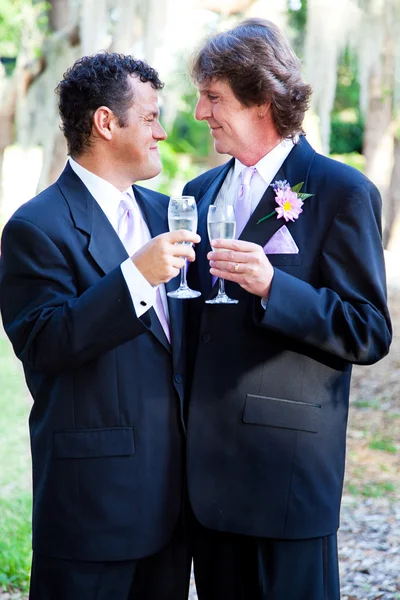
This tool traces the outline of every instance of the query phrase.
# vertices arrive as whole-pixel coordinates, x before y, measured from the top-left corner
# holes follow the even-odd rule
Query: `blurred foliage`
[[[197,121],[194,116],[194,111],[197,101],[197,92],[195,87],[188,81],[186,90],[183,90],[181,98],[180,106],[177,112],[170,132],[167,141],[176,153],[181,153],[190,154],[196,157],[204,158],[209,155],[211,148],[211,138],[208,127],[205,122]]]
[[[0,5],[0,57],[3,59],[14,59],[22,52],[28,49],[33,51],[33,58],[40,53],[40,45],[39,41],[44,33],[46,33],[48,25],[48,11],[50,3],[40,0],[1,0]],[[2,60],[6,68],[6,72],[9,73],[15,63],[11,60]]]
[[[171,190],[171,184],[178,183],[180,187],[189,180],[198,175],[199,171],[208,168],[204,165],[212,150],[212,139],[206,122],[197,121],[194,116],[194,112],[197,101],[197,90],[190,79],[186,74],[187,64],[187,56],[181,55],[178,60],[176,70],[169,79],[168,86],[174,92],[169,94],[168,103],[175,105],[175,112],[169,125],[167,125],[168,137],[160,146],[163,169],[157,188],[160,192],[169,194]]]
[[[304,53],[304,47],[306,34],[307,12],[307,0],[302,0],[300,9],[296,10],[288,9],[288,15],[289,37],[294,50],[299,57],[302,58]]]
[[[364,171],[365,163],[365,158],[363,155],[356,152],[345,154],[330,154],[330,157],[334,159],[349,165],[350,166],[357,169],[362,172]]]
[[[357,62],[350,52],[347,48],[338,66],[336,94],[333,111],[331,115],[331,125],[330,148],[331,152],[336,154],[361,153],[362,149],[364,125],[359,106],[360,98],[360,87],[357,78]]]

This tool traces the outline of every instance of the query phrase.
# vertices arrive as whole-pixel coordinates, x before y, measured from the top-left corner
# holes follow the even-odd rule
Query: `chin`
[[[150,167],[143,172],[141,177],[140,180],[146,180],[151,179],[155,177],[161,173],[162,169],[161,163],[157,165],[154,165],[151,169]]]
[[[215,142],[214,147],[216,152],[222,154],[228,154],[227,149],[222,146],[224,145],[216,143]]]

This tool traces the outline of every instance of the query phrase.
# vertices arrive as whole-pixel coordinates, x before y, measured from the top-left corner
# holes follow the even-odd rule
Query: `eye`
[[[218,96],[217,95],[209,94],[208,93],[208,97],[211,102],[214,102],[218,100]]]

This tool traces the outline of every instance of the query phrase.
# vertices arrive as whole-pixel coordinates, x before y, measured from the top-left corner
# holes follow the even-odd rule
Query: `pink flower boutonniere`
[[[257,223],[258,224],[271,217],[277,213],[277,218],[284,218],[286,222],[290,220],[293,221],[297,219],[302,212],[303,201],[315,194],[300,193],[304,181],[292,187],[288,183],[286,180],[281,181],[276,181],[270,186],[274,189],[276,196],[277,208],[273,211],[259,220]]]

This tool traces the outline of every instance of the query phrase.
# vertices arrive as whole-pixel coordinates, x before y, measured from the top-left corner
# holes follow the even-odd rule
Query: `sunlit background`
[[[270,18],[284,30],[303,63],[305,79],[314,86],[313,103],[303,126],[313,147],[365,172],[381,190],[384,212],[384,243],[389,286],[389,299],[396,332],[390,355],[375,366],[354,368],[343,518],[345,525],[340,543],[344,599],[367,600],[371,598],[400,599],[397,528],[392,506],[399,498],[400,345],[396,330],[400,317],[400,0],[49,0],[0,0],[0,211],[0,229],[16,208],[59,177],[66,160],[66,148],[59,126],[55,88],[67,68],[80,56],[103,50],[131,53],[155,66],[166,85],[161,94],[162,122],[168,133],[168,140],[160,144],[163,162],[163,174],[145,184],[169,194],[180,193],[185,181],[228,158],[215,154],[207,125],[193,120],[196,93],[187,72],[193,50],[207,34],[226,29],[248,16]],[[27,421],[31,403],[20,368],[0,325],[0,600],[24,600],[29,583],[31,494],[30,487],[30,463]],[[388,588],[370,584],[368,595],[364,583],[357,584],[357,562],[361,547],[354,548],[371,517],[381,510],[393,531],[393,541],[385,537],[374,555],[379,567],[387,563]],[[353,503],[366,514],[356,522]],[[193,581],[189,598],[196,599]],[[389,587],[399,591],[387,596]]]
[[[207,34],[229,27],[243,18],[253,16],[269,18],[282,27],[303,62],[305,76],[314,88],[312,107],[306,118],[305,127],[310,142],[321,152],[333,155],[363,171],[379,186],[384,202],[384,245],[391,250],[400,248],[399,206],[400,196],[400,0],[193,0],[52,0],[48,2],[29,0],[0,0],[0,168],[3,162],[2,193],[0,203],[0,223],[4,223],[17,206],[56,179],[65,164],[66,150],[58,125],[57,100],[54,90],[64,71],[80,56],[102,50],[130,53],[146,60],[157,69],[166,84],[162,94],[162,121],[170,137],[161,146],[164,167],[161,175],[147,184],[168,194],[180,192],[185,181],[205,169],[226,159],[214,153],[207,125],[194,121],[193,114],[197,94],[187,74],[190,57],[194,49]]]

